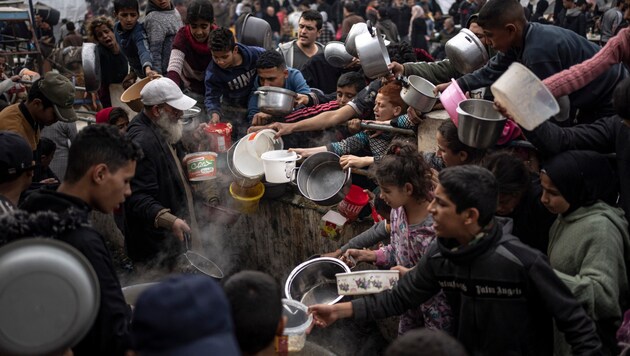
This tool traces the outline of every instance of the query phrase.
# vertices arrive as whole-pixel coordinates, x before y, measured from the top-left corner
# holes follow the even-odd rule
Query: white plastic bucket
[[[292,172],[296,165],[296,161],[302,157],[294,152],[290,152],[286,150],[274,150],[265,152],[261,155],[266,181],[272,183],[285,183],[290,182]]]

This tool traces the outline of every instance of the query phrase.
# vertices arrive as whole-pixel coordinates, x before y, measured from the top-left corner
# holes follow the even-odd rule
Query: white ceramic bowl
[[[391,289],[398,283],[399,277],[399,271],[393,270],[364,270],[366,271],[361,271],[346,273],[338,273],[336,274],[338,294],[343,295],[357,295],[374,294]]]

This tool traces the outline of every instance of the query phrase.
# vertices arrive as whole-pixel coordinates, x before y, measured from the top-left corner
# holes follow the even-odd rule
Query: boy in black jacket
[[[355,300],[350,303],[311,306],[316,325],[324,327],[341,318],[373,319],[402,314],[406,310],[417,307],[442,289],[446,295],[455,318],[455,336],[466,348],[471,355],[551,355],[553,351],[552,319],[563,333],[574,355],[601,354],[601,345],[592,322],[567,288],[554,272],[543,255],[521,243],[515,236],[503,233],[502,227],[493,217],[496,209],[498,190],[496,180],[488,170],[476,166],[466,165],[447,168],[440,172],[434,199],[429,208],[433,216],[437,240],[416,266],[400,279],[398,285],[389,291]]]

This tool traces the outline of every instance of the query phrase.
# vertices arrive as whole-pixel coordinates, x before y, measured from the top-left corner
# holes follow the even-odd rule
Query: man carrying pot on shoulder
[[[159,267],[171,270],[175,267],[176,259],[183,251],[184,233],[191,233],[194,240],[197,236],[197,222],[194,214],[192,193],[181,161],[184,155],[184,148],[181,142],[183,126],[181,119],[184,111],[193,107],[197,101],[183,94],[179,87],[170,79],[162,77],[151,81],[140,92],[144,108],[132,121],[127,130],[127,136],[141,147],[145,157],[138,162],[135,178],[131,182],[132,194],[126,202],[125,209],[127,218],[126,245],[128,256],[137,264],[145,264],[149,267]]]

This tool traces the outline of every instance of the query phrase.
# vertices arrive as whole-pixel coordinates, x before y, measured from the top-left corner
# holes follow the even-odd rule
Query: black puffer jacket
[[[455,336],[467,349],[471,355],[551,355],[553,347],[552,319],[565,335],[574,355],[591,355],[601,353],[601,344],[592,322],[564,284],[556,275],[543,255],[521,243],[517,238],[501,231],[501,225],[495,222],[486,235],[474,244],[452,250],[458,245],[454,239],[438,238],[414,269],[407,273],[392,290],[352,301],[354,314],[357,319],[378,318],[401,314],[407,310],[418,306],[436,294],[441,289],[446,295],[455,319]]]

